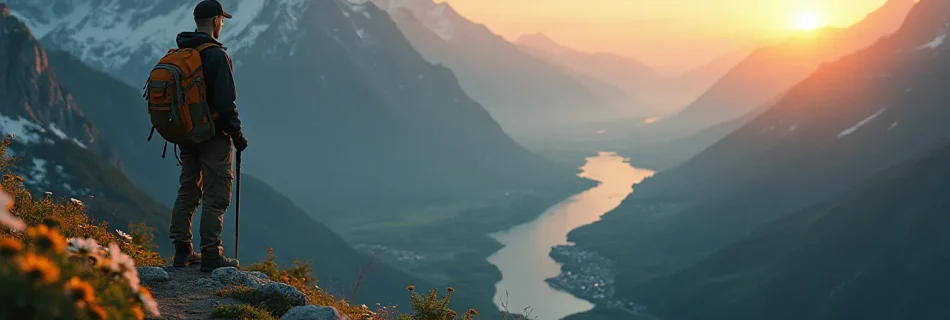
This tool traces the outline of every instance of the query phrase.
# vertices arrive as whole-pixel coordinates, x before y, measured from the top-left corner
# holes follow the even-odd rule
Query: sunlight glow
[[[811,31],[823,26],[824,22],[822,21],[822,17],[817,13],[813,11],[801,11],[796,14],[793,19],[793,24],[796,29],[804,31]]]

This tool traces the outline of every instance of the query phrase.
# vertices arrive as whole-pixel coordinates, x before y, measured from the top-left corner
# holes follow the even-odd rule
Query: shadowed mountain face
[[[946,2],[922,0],[913,10],[899,31],[867,49],[825,66],[794,88],[774,106],[682,166],[661,174],[639,186],[636,193],[601,222],[575,232],[572,237],[583,245],[594,247],[629,265],[649,261],[667,263],[666,272],[681,267],[726,244],[740,239],[759,226],[806,207],[830,200],[863,183],[883,169],[920,156],[946,143],[950,135],[944,120],[949,116],[950,95],[942,86],[950,75],[950,63],[942,57],[950,52],[944,43],[950,23],[946,15],[950,8]],[[617,292],[628,295],[632,284],[644,279],[644,275],[630,269],[617,280],[625,284]],[[607,241],[620,234],[627,238],[622,247]],[[661,203],[661,210],[645,211],[643,205]]]
[[[884,172],[858,191],[830,202],[801,211],[763,227],[744,239],[716,252],[697,264],[674,275],[656,280],[630,290],[633,298],[645,304],[664,319],[938,319],[946,319],[950,314],[942,305],[947,296],[941,292],[950,282],[945,271],[950,265],[946,227],[950,224],[945,182],[950,178],[950,148],[943,148],[921,160],[914,160],[898,168]]]
[[[697,132],[712,125],[741,117],[770,100],[775,99],[782,93],[814,72],[821,63],[833,61],[866,47],[881,38],[897,30],[910,8],[916,3],[912,0],[891,0],[857,24],[846,29],[825,29],[797,35],[781,44],[760,48],[750,54],[697,99],[679,113],[650,127],[657,131],[649,134],[676,137]]]
[[[451,71],[425,61],[393,24],[388,15],[371,4],[354,4],[344,1],[264,1],[242,0],[227,4],[236,18],[228,21],[223,39],[235,64],[239,108],[252,146],[244,156],[246,168],[305,207],[317,207],[322,200],[348,203],[372,194],[395,197],[479,195],[503,189],[531,189],[551,181],[561,170],[513,142],[480,105],[465,95]],[[43,33],[43,43],[59,48],[133,85],[140,83],[160,55],[172,45],[176,32],[192,29],[191,3],[142,2],[138,5],[114,4],[115,0],[53,1],[13,1],[14,11],[31,19]]]
[[[632,96],[609,84],[578,74],[570,72],[526,53],[500,36],[493,33],[485,26],[471,21],[462,16],[446,3],[436,3],[431,0],[373,0],[372,2],[390,13],[399,28],[428,61],[449,67],[456,73],[463,88],[476,100],[480,102],[502,125],[505,130],[517,137],[527,135],[533,136],[558,134],[564,126],[576,125],[587,122],[643,113]]]
[[[0,122],[0,129],[5,133],[16,133],[18,138],[10,149],[21,159],[14,171],[24,177],[24,182],[38,194],[49,191],[56,197],[76,198],[86,203],[92,216],[100,221],[109,222],[115,228],[124,229],[127,223],[144,222],[158,231],[156,243],[169,252],[168,225],[170,209],[160,203],[171,204],[176,193],[178,169],[171,158],[160,158],[161,146],[145,142],[148,120],[135,105],[144,108],[139,91],[103,73],[87,66],[77,59],[62,51],[47,52],[29,36],[29,30],[14,17],[6,15],[0,17],[0,44],[17,43],[27,47],[43,60],[41,72],[49,85],[67,103],[44,105],[50,114],[72,114],[81,119],[88,132],[95,132],[100,144],[114,146],[114,156],[125,164],[125,173],[107,163],[68,136],[62,138],[53,125],[40,119],[22,117]],[[246,261],[259,261],[266,258],[268,248],[274,248],[281,263],[290,263],[295,259],[312,261],[323,288],[350,295],[361,268],[368,267],[371,260],[348,245],[340,236],[312,218],[283,195],[260,180],[245,174],[242,182],[242,258]],[[376,265],[368,275],[356,298],[358,302],[407,304],[405,289],[406,284],[434,287],[425,281],[415,278],[386,265]],[[11,67],[0,70],[0,78],[10,79],[7,70],[36,69],[32,59],[24,61],[0,55],[0,65]],[[229,255],[233,249],[233,209],[226,217],[224,241]],[[38,105],[42,102],[29,94],[4,96],[2,101],[15,101]],[[0,111],[4,119],[19,114]],[[30,82],[9,82],[18,86]]]
[[[61,87],[49,65],[46,53],[23,23],[9,15],[9,9],[4,6],[0,24],[0,63],[2,74],[0,81],[0,112],[3,116],[1,121],[6,132],[18,134],[28,141],[27,132],[48,133],[61,139],[73,140],[75,144],[80,145],[108,158],[111,152],[108,146],[102,143],[98,132],[93,128],[67,92]]]
[[[109,146],[95,126],[84,114],[70,92],[59,80],[59,75],[48,59],[46,52],[20,20],[10,15],[6,5],[0,3],[0,132],[16,136],[8,150],[18,159],[13,171],[24,178],[24,183],[37,197],[48,191],[57,199],[76,199],[85,203],[90,214],[101,221],[106,221],[123,230],[128,223],[146,222],[159,227],[167,224],[167,209],[136,188],[116,167],[121,162],[116,151]]]

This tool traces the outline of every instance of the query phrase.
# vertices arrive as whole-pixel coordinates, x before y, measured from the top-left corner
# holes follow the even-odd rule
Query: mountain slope
[[[91,215],[101,221],[110,222],[114,227],[124,229],[128,223],[144,222],[159,228],[167,225],[167,209],[142,192],[114,166],[120,162],[114,150],[103,140],[96,127],[84,115],[71,94],[58,80],[58,75],[47,59],[46,53],[20,19],[10,16],[6,5],[0,3],[0,88],[0,132],[17,136],[8,149],[19,159],[14,171],[24,177],[24,182],[34,194],[40,195],[50,191],[55,198],[75,198],[85,203]],[[113,161],[108,164],[103,157]]]
[[[281,263],[292,263],[295,259],[311,261],[324,289],[346,291],[348,295],[360,269],[369,265],[370,259],[349,246],[339,235],[315,220],[272,187],[250,175],[244,174],[242,180],[242,198],[241,257],[249,261],[259,261],[267,257],[267,248],[274,248]],[[63,52],[50,52],[50,64],[56,67],[63,83],[76,92],[75,101],[101,129],[102,134],[111,145],[115,145],[129,175],[153,195],[169,205],[174,201],[177,190],[178,168],[171,157],[164,159],[160,158],[161,145],[146,143],[144,135],[124,134],[149,127],[147,118],[141,116],[132,106],[142,106],[141,96],[135,89],[85,65],[80,61]],[[403,291],[408,284],[416,284],[421,287],[434,287],[425,281],[409,276],[386,265],[378,265],[368,275],[357,297],[358,301],[369,303],[403,303]],[[234,230],[233,207],[226,217],[224,241],[229,254],[233,248]],[[168,209],[163,209],[162,223],[151,224],[164,234],[167,229]],[[160,238],[158,242],[164,246],[166,241]]]
[[[741,241],[717,252],[701,262],[675,275],[654,281],[634,289],[636,299],[647,304],[653,312],[667,319],[943,319],[950,316],[943,304],[945,297],[941,292],[950,282],[945,271],[950,265],[946,244],[950,243],[945,230],[950,221],[945,183],[950,177],[950,148],[946,147],[929,156],[883,173],[860,191],[789,216],[763,228]]]
[[[559,133],[558,128],[586,121],[603,119],[636,113],[634,99],[611,85],[590,78],[580,79],[556,66],[525,53],[516,46],[490,31],[486,26],[468,20],[457,12],[448,3],[436,3],[431,0],[373,0],[372,2],[388,12],[402,32],[427,60],[451,68],[459,78],[462,87],[476,100],[482,103],[506,131],[518,137],[525,134],[537,135],[549,135]]]
[[[647,277],[673,271],[781,216],[833,198],[865,182],[880,170],[919,156],[950,139],[950,132],[944,123],[950,112],[945,106],[950,100],[950,94],[940,86],[950,77],[950,63],[942,58],[950,48],[942,43],[950,27],[946,12],[950,12],[950,2],[921,0],[911,12],[906,22],[897,33],[867,49],[824,67],[795,87],[777,104],[682,166],[658,175],[638,186],[638,191],[601,222],[576,231],[572,236],[579,244],[594,247],[630,266],[637,265],[646,269],[631,268],[617,279],[626,283],[618,292]],[[619,234],[626,235],[623,247],[607,242]],[[662,210],[645,211],[651,204],[662,204]],[[637,273],[649,269],[657,272]]]
[[[912,0],[891,0],[857,24],[846,29],[836,29],[828,28],[807,33],[797,34],[783,43],[758,49],[754,51],[731,70],[696,100],[676,115],[658,123],[652,128],[661,128],[666,135],[679,136],[695,132],[712,125],[741,117],[810,75],[821,63],[833,61],[870,45],[882,37],[888,35],[897,30],[910,8],[916,3]]]
[[[228,4],[236,18],[226,28],[223,39],[233,57],[241,113],[252,147],[245,155],[245,167],[304,207],[318,207],[329,202],[351,204],[367,195],[380,194],[396,197],[479,195],[503,189],[531,189],[545,184],[558,175],[573,180],[568,172],[529,152],[510,139],[480,105],[465,95],[451,71],[425,61],[393,24],[388,15],[371,4],[360,5],[341,1],[293,1],[271,2],[244,0]],[[190,4],[105,0],[60,1],[18,0],[16,12],[27,16],[45,35],[42,41],[75,55],[85,62],[136,85],[161,53],[171,46],[176,32],[191,29]]]

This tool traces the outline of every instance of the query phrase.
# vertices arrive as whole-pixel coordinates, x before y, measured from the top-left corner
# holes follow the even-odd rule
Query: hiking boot
[[[187,244],[176,244],[175,248],[176,247],[173,264],[173,267],[178,268],[183,268],[188,266],[191,264],[201,262],[202,258],[201,254],[194,252],[193,245],[190,243]]]
[[[213,255],[205,254],[201,262],[201,272],[211,272],[218,268],[229,267],[239,267],[239,261],[236,259],[229,258],[219,254],[217,255]]]

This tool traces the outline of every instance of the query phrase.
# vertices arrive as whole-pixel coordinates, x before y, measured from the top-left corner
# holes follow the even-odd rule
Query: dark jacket
[[[238,111],[235,103],[236,97],[236,90],[233,77],[231,60],[223,47],[211,47],[201,52],[202,67],[205,79],[207,83],[207,96],[212,112],[217,112],[220,116],[214,124],[227,135],[234,136],[241,134],[241,122],[238,116]],[[183,32],[178,35],[176,40],[179,48],[196,48],[202,44],[209,43],[222,44],[204,32]]]

